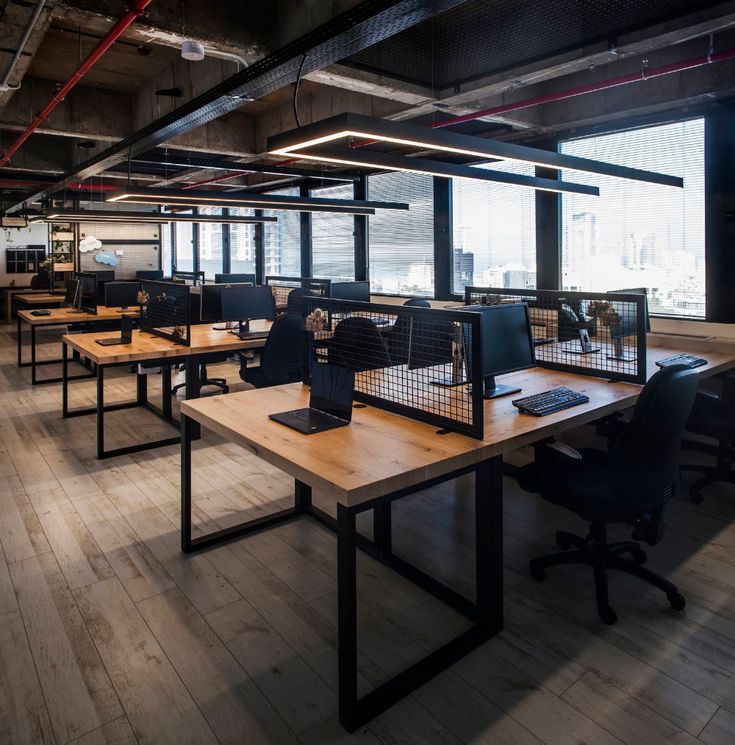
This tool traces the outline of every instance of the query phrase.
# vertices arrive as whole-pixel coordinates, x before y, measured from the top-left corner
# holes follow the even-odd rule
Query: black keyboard
[[[239,339],[244,340],[249,340],[262,339],[267,338],[269,332],[267,331],[239,333],[236,331],[231,332],[236,335]]]
[[[689,368],[694,368],[702,366],[708,363],[706,359],[695,357],[689,354],[681,353],[665,358],[656,361],[656,365],[661,368],[665,368],[677,365],[683,365]]]
[[[302,420],[310,425],[314,425],[318,426],[325,425],[331,425],[336,420],[342,421],[330,414],[314,409],[302,409],[290,412],[292,416],[296,419]]]
[[[521,412],[539,416],[543,416],[580,404],[588,402],[589,398],[585,395],[564,387],[560,387],[537,394],[511,401]]]

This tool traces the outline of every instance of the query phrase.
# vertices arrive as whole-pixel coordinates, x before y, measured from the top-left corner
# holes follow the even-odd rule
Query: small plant
[[[324,311],[319,308],[317,308],[307,316],[305,320],[305,327],[307,331],[315,332],[323,330],[323,328],[326,318]]]
[[[137,294],[136,300],[139,305],[146,305],[149,300],[149,293],[144,290],[139,290]]]
[[[621,322],[621,317],[608,301],[596,300],[590,302],[587,308],[586,315],[599,321],[605,327],[618,326]]]

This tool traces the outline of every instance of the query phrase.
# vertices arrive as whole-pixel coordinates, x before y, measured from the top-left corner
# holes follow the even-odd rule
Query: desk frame
[[[337,534],[338,642],[338,694],[340,723],[351,733],[503,630],[503,571],[502,456],[496,456],[478,463],[397,491],[391,492],[351,507],[337,502],[337,520],[313,505],[311,487],[299,480],[295,480],[294,505],[270,515],[253,519],[197,538],[192,538],[192,441],[198,434],[198,423],[182,413],[181,420],[181,548],[187,553],[212,547],[241,536],[271,528],[297,517],[309,516]],[[357,569],[357,548],[365,551],[377,560],[472,621],[473,625],[450,641],[363,696],[358,698]],[[475,473],[475,564],[476,598],[470,600],[392,552],[392,502],[429,487],[471,472]],[[373,509],[373,541],[357,533],[356,520],[358,513]]]

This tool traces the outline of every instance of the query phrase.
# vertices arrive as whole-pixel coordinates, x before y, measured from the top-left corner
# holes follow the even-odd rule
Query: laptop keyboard
[[[341,422],[342,420],[325,412],[311,409],[305,409],[303,410],[296,410],[291,413],[293,417],[311,425],[331,424],[337,421]]]

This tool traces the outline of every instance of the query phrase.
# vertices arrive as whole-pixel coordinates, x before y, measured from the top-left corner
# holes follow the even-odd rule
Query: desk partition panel
[[[320,297],[329,297],[330,293],[331,280],[320,278],[297,277],[274,275],[265,276],[265,285],[272,287],[277,307],[285,307],[288,301],[288,296],[293,289],[302,289],[305,294]]]
[[[190,295],[190,286],[168,282],[148,281],[141,281],[141,292],[147,294],[147,301],[141,305],[140,330],[168,339],[185,346],[190,346],[191,318]]]
[[[415,419],[481,439],[483,435],[484,411],[482,392],[480,315],[457,311],[377,304],[306,296],[303,305],[305,329],[305,381],[310,382],[312,365],[328,363],[355,369],[355,399]],[[468,370],[466,359],[472,360],[472,369]]]
[[[542,367],[643,384],[646,380],[646,337],[647,315],[645,295],[630,293],[601,293],[482,287],[465,287],[465,304],[492,305],[502,303],[528,303],[537,364]]]

